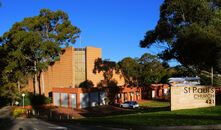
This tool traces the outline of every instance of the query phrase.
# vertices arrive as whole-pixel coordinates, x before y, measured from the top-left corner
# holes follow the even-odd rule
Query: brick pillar
[[[128,92],[126,92],[127,97],[127,101],[131,101],[129,100],[130,96],[130,93]]]
[[[80,93],[78,91],[76,94],[76,107],[77,109],[81,109],[80,106]]]

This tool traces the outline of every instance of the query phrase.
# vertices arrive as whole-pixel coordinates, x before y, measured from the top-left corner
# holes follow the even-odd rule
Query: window
[[[85,59],[86,61],[85,56],[85,49],[83,48],[76,48],[74,53],[75,55],[74,54],[74,59],[75,63],[74,61],[75,76],[75,86],[77,86],[78,87],[80,83],[84,82],[86,80],[85,65]]]

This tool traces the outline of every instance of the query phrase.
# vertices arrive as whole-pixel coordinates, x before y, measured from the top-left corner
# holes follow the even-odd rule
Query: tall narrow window
[[[85,49],[83,48],[75,48],[74,55],[75,53],[74,58],[75,63],[74,61],[75,75],[75,86],[78,87],[81,83],[85,81],[86,77],[85,66]]]

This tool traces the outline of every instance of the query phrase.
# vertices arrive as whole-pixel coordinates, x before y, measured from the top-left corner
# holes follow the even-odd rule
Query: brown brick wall
[[[101,48],[90,47],[86,47],[86,78],[87,80],[91,80],[93,82],[94,86],[98,86],[97,85],[100,81],[104,79],[103,76],[103,74],[102,73],[98,73],[94,74],[93,71],[95,63],[95,60],[99,58],[102,58],[102,52]]]
[[[73,64],[73,60],[70,59],[73,59],[73,48],[71,47],[67,48],[66,47],[64,54],[60,56],[60,60],[55,62],[55,64],[51,66],[49,66],[46,72],[43,72],[44,76],[44,83],[45,91],[45,95],[48,96],[49,92],[51,92],[53,87],[61,87],[68,88],[69,86],[73,86],[74,82],[74,77]],[[33,92],[33,80],[29,80],[29,82],[27,86],[29,91]],[[42,75],[41,78],[41,92],[43,92],[42,87]]]
[[[48,96],[49,92],[51,92],[53,87],[54,88],[58,88],[63,87],[61,88],[75,87],[75,73],[74,68],[75,70],[74,63],[75,65],[74,56],[74,48],[72,47],[68,47],[67,49],[66,47],[64,54],[60,56],[60,60],[55,62],[54,65],[48,67],[47,71],[43,72],[44,81],[45,95]],[[103,75],[102,73],[98,73],[94,74],[93,72],[95,60],[98,58],[101,58],[102,54],[102,52],[101,48],[90,47],[86,47],[86,79],[92,81],[95,87],[96,87],[99,82],[104,79]],[[113,79],[117,80],[119,86],[124,85],[124,78],[120,75],[114,72]],[[26,90],[33,92],[33,81],[31,78],[28,83]],[[42,81],[42,75],[41,78],[41,92],[43,92]],[[38,90],[38,89],[39,88],[35,89]]]
[[[114,78],[117,82],[118,87],[119,86],[123,86],[125,84],[125,80],[122,74],[120,73],[115,72],[117,71],[113,71],[113,80]]]
[[[120,97],[117,97],[119,98],[114,101],[117,103],[122,103],[124,102],[124,98],[127,100],[125,101],[138,101],[142,100],[142,96],[141,91],[142,91],[140,87],[130,87],[124,86],[126,87],[123,87],[121,92],[119,93],[120,95]],[[133,93],[133,96],[131,96],[131,93]],[[126,93],[126,97],[123,96],[125,96]],[[117,96],[119,96],[118,94]]]
[[[104,80],[103,74],[102,72],[94,74],[93,72],[95,60],[99,58],[102,58],[102,52],[101,48],[89,47],[87,47],[86,50],[86,68],[87,68],[86,72],[87,72],[86,76],[87,80],[91,80],[94,84],[94,86],[98,86],[96,85],[102,80]],[[123,77],[119,74],[114,71],[113,76],[113,80],[114,78],[117,82],[119,86],[121,86],[125,84],[125,81]]]

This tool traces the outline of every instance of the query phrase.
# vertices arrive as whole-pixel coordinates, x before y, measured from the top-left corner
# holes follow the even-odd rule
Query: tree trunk
[[[34,74],[35,72],[34,77],[34,94],[38,93],[36,90],[36,89],[38,86],[37,73],[37,69],[36,65],[37,67],[37,63],[38,62],[34,61],[34,72],[35,70]]]
[[[41,75],[41,71],[38,75],[37,80],[38,78],[38,88],[39,92],[38,90],[40,96],[41,94],[41,83],[40,79]]]
[[[35,79],[36,80],[34,76],[33,81],[33,91],[35,95],[36,93],[36,86],[35,81],[36,83]]]
[[[34,76],[35,82],[35,86],[34,84],[35,88],[35,91],[38,95],[39,93],[39,91],[37,91],[38,85],[38,77],[36,73]]]
[[[214,78],[213,69],[213,65],[211,68],[211,84],[213,87],[214,81],[213,76]]]
[[[20,96],[21,89],[21,86],[20,81],[17,81],[18,92]]]

